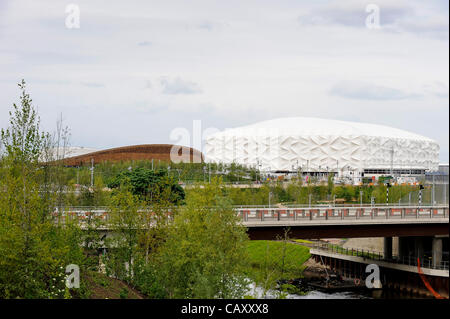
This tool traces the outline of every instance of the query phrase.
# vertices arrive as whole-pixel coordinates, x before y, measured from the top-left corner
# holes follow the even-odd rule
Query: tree
[[[187,199],[187,205],[180,210],[173,223],[168,233],[166,241],[161,249],[160,258],[162,274],[161,275],[162,285],[166,290],[167,297],[172,298],[233,298],[242,297],[247,288],[247,281],[243,275],[246,264],[246,245],[247,237],[245,228],[239,224],[239,219],[233,210],[230,201],[223,195],[222,182],[215,178],[203,188],[197,188]]]
[[[75,223],[67,221],[63,227],[57,227],[53,216],[52,197],[45,196],[40,192],[43,188],[43,172],[40,160],[44,151],[49,135],[40,131],[39,118],[30,97],[26,92],[25,80],[18,84],[22,92],[19,105],[13,104],[14,111],[10,113],[10,124],[9,128],[1,130],[0,187],[0,298],[56,298],[64,296],[64,272],[65,266],[71,263],[81,264],[83,260],[77,233],[78,229]]]
[[[107,274],[131,283],[133,277],[132,270],[134,259],[137,253],[138,235],[139,230],[143,227],[142,219],[139,212],[140,204],[136,196],[131,193],[127,186],[122,186],[116,190],[111,199],[111,203],[109,209],[109,214],[108,227],[112,233],[111,237],[105,239],[105,243],[109,250],[106,261],[106,266]]]
[[[328,182],[327,184],[328,186],[327,190],[328,194],[332,194],[334,187],[334,173],[330,173],[328,177]]]
[[[179,186],[174,177],[169,177],[166,170],[158,170],[156,171],[142,167],[139,167],[135,169],[122,172],[115,176],[107,185],[111,188],[117,188],[121,185],[126,184],[130,186],[130,191],[134,194],[145,200],[151,204],[155,202],[157,198],[160,198],[161,193],[168,189],[170,192],[170,196],[169,200],[174,204],[181,204],[185,197],[184,189]]]

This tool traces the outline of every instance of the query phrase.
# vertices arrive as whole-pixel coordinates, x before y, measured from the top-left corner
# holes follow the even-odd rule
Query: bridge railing
[[[316,206],[314,207],[280,208],[250,207],[235,208],[238,215],[242,218],[244,222],[259,221],[283,221],[287,220],[294,221],[311,220],[368,219],[400,219],[413,218],[417,219],[422,218],[449,218],[449,210],[448,206],[432,206],[428,207],[418,206],[404,206],[354,207],[332,207]]]
[[[393,255],[392,258],[386,258],[383,252],[360,249],[347,248],[329,243],[318,242],[312,247],[315,249],[348,256],[362,257],[366,259],[377,261],[382,261],[399,264],[413,266],[418,267],[418,256],[397,256]],[[434,263],[431,257],[419,257],[420,263],[420,267],[423,268],[443,270],[449,270],[449,261],[447,260],[443,260],[438,263]],[[448,259],[448,253],[446,258]]]
[[[330,220],[377,220],[400,219],[418,219],[449,218],[449,206],[413,207],[409,206],[401,207],[332,207],[314,206],[316,207],[278,208],[252,207],[240,207],[234,208],[237,215],[245,222],[270,222],[297,221]],[[82,221],[91,221],[93,216],[100,220],[108,221],[109,216],[107,207],[70,207],[61,212],[56,211],[52,214],[61,220],[70,219],[78,219]],[[142,208],[143,211],[152,212],[152,207]],[[167,207],[168,215],[171,216],[172,209]]]

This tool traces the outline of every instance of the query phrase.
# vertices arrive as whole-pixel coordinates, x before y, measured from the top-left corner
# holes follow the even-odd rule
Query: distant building
[[[65,165],[70,166],[75,166],[90,165],[91,163],[112,162],[137,160],[157,160],[169,162],[173,160],[177,162],[190,162],[199,163],[203,162],[203,154],[195,149],[189,147],[167,144],[151,144],[147,145],[142,145],[128,146],[97,151],[85,153],[80,155],[66,158],[64,160]]]
[[[330,173],[344,181],[356,183],[362,182],[363,178],[377,180],[379,176],[393,175],[397,179],[402,178],[406,183],[424,177],[426,172],[438,171],[439,162],[439,146],[437,142],[429,138],[395,128],[380,125],[301,117],[275,119],[219,132],[207,137],[205,145],[206,160],[211,162],[230,163],[234,162],[259,169],[269,173],[300,174],[325,179]]]

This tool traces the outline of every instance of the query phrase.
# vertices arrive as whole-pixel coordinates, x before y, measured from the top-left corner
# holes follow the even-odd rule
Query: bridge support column
[[[433,267],[435,267],[439,265],[441,263],[442,259],[442,238],[433,238],[432,245],[432,255]]]
[[[393,242],[392,237],[385,237],[384,240],[384,248],[383,252],[384,256],[384,259],[391,260],[392,258],[392,252]]]

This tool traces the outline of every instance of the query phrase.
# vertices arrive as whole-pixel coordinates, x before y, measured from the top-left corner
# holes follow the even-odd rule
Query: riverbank
[[[249,265],[246,271],[246,276],[253,282],[262,289],[263,293],[274,289],[279,288],[279,283],[284,281],[297,279],[303,277],[304,264],[310,257],[309,248],[304,246],[287,241],[272,241],[262,240],[260,241],[249,241],[247,245],[247,249],[249,260]],[[303,293],[296,287],[289,284],[284,284],[281,288],[286,291],[298,293]]]

